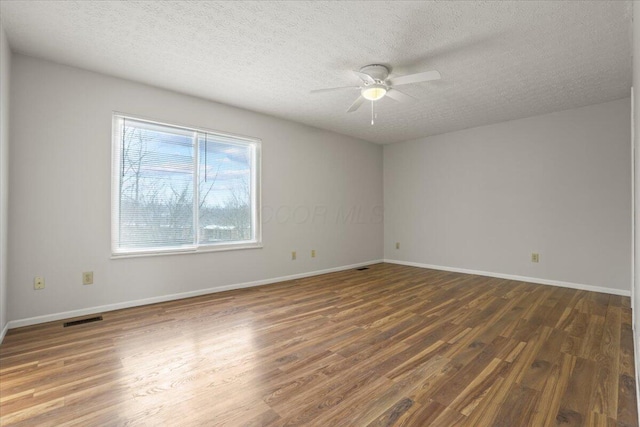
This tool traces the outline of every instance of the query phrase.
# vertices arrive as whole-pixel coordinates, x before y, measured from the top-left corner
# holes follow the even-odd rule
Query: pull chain
[[[374,101],[371,101],[371,125],[374,125]]]
[[[371,101],[371,125],[374,125],[375,121],[375,120],[377,117],[377,113],[374,112],[374,101]]]

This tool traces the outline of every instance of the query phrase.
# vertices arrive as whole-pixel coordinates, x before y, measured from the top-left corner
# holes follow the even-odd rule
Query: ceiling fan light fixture
[[[387,89],[384,85],[380,84],[372,84],[362,89],[361,93],[362,97],[366,99],[371,101],[375,101],[380,99],[384,97],[387,91]]]

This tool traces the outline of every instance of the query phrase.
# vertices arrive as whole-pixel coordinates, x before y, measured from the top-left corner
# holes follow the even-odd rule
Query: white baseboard
[[[397,260],[385,259],[384,262],[388,263],[411,266],[453,272],[485,276],[512,280],[539,284],[556,286],[574,289],[625,296],[630,296],[630,291],[589,285],[530,277],[482,271],[459,268],[454,267],[442,266],[411,262]]]
[[[198,296],[230,290],[261,286],[285,281],[314,276],[351,269],[383,262],[382,260],[372,260],[365,262],[303,273],[255,281],[210,288],[187,292],[166,295],[87,308],[57,313],[10,321],[4,330],[26,326],[76,317],[111,311],[126,308],[146,305]]]
[[[497,273],[411,262],[396,260],[387,259],[383,260],[373,260],[365,262],[309,272],[229,285],[186,292],[98,306],[45,315],[9,321],[0,334],[0,343],[9,329],[99,313],[121,309],[181,299],[237,289],[266,285],[284,281],[308,277],[351,269],[383,262],[439,270],[493,277],[540,284],[557,286],[590,291],[626,296],[630,296],[630,291],[621,290],[574,283]]]

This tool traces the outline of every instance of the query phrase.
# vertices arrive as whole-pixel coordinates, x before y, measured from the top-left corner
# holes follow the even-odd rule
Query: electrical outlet
[[[84,272],[82,273],[83,281],[83,285],[89,285],[93,284],[93,272]]]
[[[532,253],[531,256],[531,262],[536,263],[540,262],[539,261],[539,254],[537,253]]]
[[[395,247],[396,249],[400,249],[400,243],[398,242],[396,242]]]
[[[291,255],[291,259],[294,260],[296,260],[297,256],[296,255],[296,251],[292,251]]]
[[[37,290],[41,290],[45,288],[45,282],[44,277],[42,277],[38,276],[34,278],[34,289]]]
[[[314,258],[316,257],[316,252],[315,250],[311,250],[311,257]]]

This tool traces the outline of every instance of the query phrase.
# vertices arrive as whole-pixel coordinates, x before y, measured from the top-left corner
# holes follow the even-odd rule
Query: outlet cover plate
[[[93,284],[93,272],[83,272],[82,276],[83,278],[83,285],[89,285]]]

